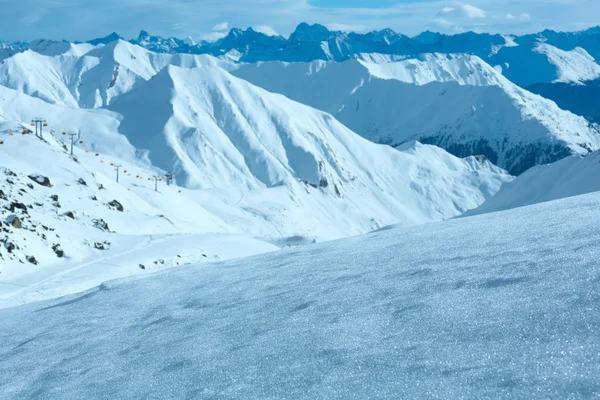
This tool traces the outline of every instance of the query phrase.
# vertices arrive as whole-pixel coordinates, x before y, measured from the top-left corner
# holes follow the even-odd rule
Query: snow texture
[[[494,214],[380,232],[340,241],[280,251],[241,260],[184,267],[141,278],[108,282],[79,295],[0,311],[0,393],[6,399],[155,398],[274,398],[488,398],[594,398],[600,396],[600,336],[599,245],[600,197],[597,193]]]

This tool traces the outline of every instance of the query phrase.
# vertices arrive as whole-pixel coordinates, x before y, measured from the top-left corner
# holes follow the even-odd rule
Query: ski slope
[[[505,210],[593,192],[600,192],[600,152],[595,152],[585,157],[572,156],[548,165],[538,166],[529,170],[510,183],[503,186],[500,191],[479,207],[464,214],[465,216],[474,215]]]
[[[310,63],[289,63],[273,62],[243,65],[232,73],[258,86],[329,113],[353,131],[372,141],[396,146],[410,140],[416,140],[437,145],[460,157],[482,154],[499,166],[516,176],[534,165],[552,162],[572,154],[585,154],[600,147],[600,133],[583,118],[562,110],[554,103],[520,88],[503,77],[500,73],[477,57],[466,55],[449,55],[434,54],[392,62],[354,60],[341,63],[318,61]]]
[[[0,311],[0,393],[7,399],[146,398],[351,398],[362,399],[373,398],[593,398],[600,395],[600,338],[599,245],[600,196],[596,193],[499,213],[374,233],[359,237],[261,255],[247,259],[183,267],[146,277],[112,281],[78,295]]]

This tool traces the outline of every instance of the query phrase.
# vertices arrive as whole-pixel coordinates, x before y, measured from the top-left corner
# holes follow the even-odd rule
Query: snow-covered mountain
[[[376,233],[349,239],[207,265],[193,265],[142,278],[106,282],[86,292],[56,300],[0,311],[0,354],[0,392],[10,399],[151,398],[187,398],[260,399],[269,398],[326,399],[411,398],[466,398],[483,399],[590,398],[599,397],[600,299],[598,289],[600,197],[595,194],[499,213]]]
[[[11,88],[54,104],[62,104],[72,107],[94,108],[108,105],[121,95],[132,89],[137,82],[148,80],[168,65],[176,65],[188,68],[206,65],[220,65],[224,67],[227,63],[209,56],[178,54],[173,55],[156,53],[120,40],[116,40],[106,45],[102,45],[80,54],[73,52],[56,55],[44,55],[29,49],[5,60],[0,66],[0,85]],[[78,52],[92,45],[82,44]]]
[[[505,210],[593,192],[600,192],[600,152],[595,152],[585,157],[575,156],[569,157],[548,165],[542,165],[532,168],[512,182],[503,186],[501,190],[477,209],[470,211],[463,215],[475,215]]]
[[[55,104],[0,86],[0,162],[6,180],[0,178],[0,215],[4,231],[2,257],[8,268],[1,275],[7,304],[80,290],[103,279],[138,272],[138,264],[159,263],[158,268],[197,260],[204,252],[186,247],[195,245],[191,235],[204,243],[218,241],[221,247],[239,240],[256,249],[271,249],[271,244],[284,245],[326,240],[360,234],[391,224],[411,225],[454,217],[481,204],[513,177],[481,158],[458,159],[438,147],[412,142],[397,150],[368,142],[341,124],[330,115],[256,87],[218,67],[187,68],[168,66],[147,81],[141,79],[134,88],[115,101],[108,109],[84,109]],[[30,134],[22,135],[33,112],[48,119],[43,141]],[[76,161],[70,158],[60,142],[70,144],[61,132],[64,127],[82,135],[75,145]],[[146,179],[172,172],[178,186],[170,187]],[[161,243],[175,243],[183,250],[160,257]],[[214,254],[222,258],[252,253],[223,250]],[[119,184],[111,183],[115,173],[113,164],[121,164],[122,175]],[[29,175],[48,178],[49,186],[41,185]],[[111,247],[112,254],[99,253],[96,244]],[[67,261],[56,255],[55,245],[70,256]],[[107,256],[113,268],[103,269]],[[224,239],[225,234],[244,237]],[[77,285],[61,285],[75,280]],[[123,245],[135,248],[129,253]]]
[[[516,175],[535,165],[552,162],[571,154],[584,154],[600,148],[600,135],[597,126],[591,125],[583,118],[559,109],[554,103],[520,88],[506,79],[498,71],[475,56],[434,54],[392,62],[382,57],[369,56],[369,61],[354,60],[341,63],[318,61],[310,63],[290,63],[272,62],[241,65],[234,74],[268,90],[331,113],[352,130],[373,141],[397,146],[407,141],[416,140],[437,145],[459,156],[483,154],[496,164]]]

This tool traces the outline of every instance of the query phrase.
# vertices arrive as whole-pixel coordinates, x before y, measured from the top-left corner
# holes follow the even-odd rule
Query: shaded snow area
[[[0,311],[0,394],[8,399],[150,398],[322,399],[347,398],[591,398],[600,396],[600,288],[600,227],[600,195],[596,193],[504,212],[370,234],[359,237],[275,252],[240,260],[182,267],[145,277],[108,282],[75,296]]]
[[[600,191],[600,152],[594,152],[584,157],[576,156],[568,157],[552,164],[534,167],[523,174],[511,183],[504,185],[498,193],[476,209],[467,212],[462,216],[481,214],[505,210],[592,192]]]

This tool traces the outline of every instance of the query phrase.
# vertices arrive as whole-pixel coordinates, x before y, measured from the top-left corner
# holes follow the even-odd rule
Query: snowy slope
[[[529,170],[510,183],[502,187],[500,191],[477,209],[468,212],[464,215],[474,215],[505,210],[577,195],[600,191],[600,152],[595,152],[585,157],[572,156],[548,165],[538,166]]]
[[[248,259],[172,270],[143,279],[114,280],[77,296],[0,311],[0,352],[0,392],[10,399],[42,398],[63,400],[85,398],[221,398],[225,399],[306,398],[445,398],[500,399],[593,398],[600,396],[600,338],[596,330],[600,323],[598,277],[600,197],[596,194],[495,214],[378,233],[336,242],[273,253]]]
[[[325,202],[317,209],[322,210],[325,218],[341,205],[347,215],[355,215],[352,219],[363,220],[366,209],[374,220],[396,218],[408,223],[445,218],[458,214],[495,192],[499,186],[510,178],[488,163],[457,159],[436,148],[417,144],[399,153],[386,146],[376,145],[357,136],[329,115],[258,88],[218,68],[187,69],[169,66],[144,85],[140,86],[113,104],[110,109],[122,116],[120,130],[135,147],[147,150],[150,163],[164,170],[171,170],[179,182],[190,188],[237,188],[243,190],[257,190],[282,187],[296,200],[304,192]]]
[[[593,57],[588,54],[586,50],[578,47],[570,51],[565,51],[557,48],[546,43],[541,43],[536,47],[535,51],[546,55],[551,63],[555,65],[557,69],[557,73],[558,77],[555,82],[569,83],[573,83],[582,85],[584,81],[588,81],[600,78],[600,65],[598,65]]]
[[[164,67],[172,64],[188,68],[209,65],[227,66],[227,62],[218,60],[210,56],[190,55],[173,55],[153,53],[143,48],[121,40],[117,40],[103,46],[94,47],[89,44],[82,44],[76,49],[91,48],[82,55],[75,51],[53,55],[44,55],[32,50],[25,51],[7,59],[0,66],[0,84],[38,98],[50,103],[66,105],[71,107],[94,108],[110,104],[116,98],[132,89],[136,83],[148,80]]]
[[[321,61],[310,63],[263,63],[242,65],[234,74],[268,90],[331,113],[352,130],[373,141],[395,146],[410,140],[418,140],[438,145],[458,156],[483,154],[496,164],[516,175],[537,164],[551,162],[571,154],[585,154],[600,147],[600,134],[582,118],[559,109],[556,104],[517,87],[479,58],[466,55],[424,55],[418,58],[385,63],[358,60],[341,63],[328,63]]]
[[[159,184],[160,192],[153,191],[155,183],[146,181],[154,172],[103,154],[99,157],[76,148],[76,158],[71,158],[60,142],[48,134],[45,141],[20,133],[12,136],[0,135],[0,212],[0,307],[63,295],[87,289],[107,279],[147,273],[157,270],[202,261],[211,261],[248,255],[276,249],[273,245],[240,234],[242,230],[207,211],[200,203],[180,192],[179,188]],[[120,182],[116,183],[112,161],[122,164]],[[41,185],[29,177],[36,174],[49,178],[48,186]],[[144,179],[134,179],[139,174],[143,174]],[[246,223],[251,225],[251,218],[246,218]]]

